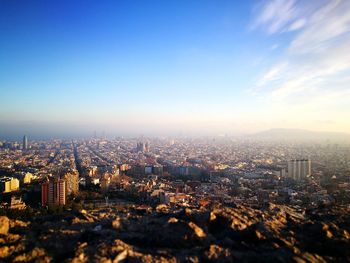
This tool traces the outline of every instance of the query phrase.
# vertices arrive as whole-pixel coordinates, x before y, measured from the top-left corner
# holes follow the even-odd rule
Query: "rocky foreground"
[[[68,211],[60,215],[35,216],[29,221],[15,220],[0,216],[0,261],[11,262],[165,262],[293,262],[350,262],[350,209],[343,207],[322,208],[299,211],[286,206],[271,205],[265,209],[258,210],[242,206],[233,208],[223,207],[208,209],[182,209],[172,210],[162,205],[153,210],[141,209],[131,206],[124,206],[84,211]]]

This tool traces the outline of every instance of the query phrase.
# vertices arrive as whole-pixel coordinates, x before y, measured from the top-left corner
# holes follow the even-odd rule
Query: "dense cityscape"
[[[49,0],[0,0],[0,262],[33,263],[180,263],[240,262],[257,263],[327,263],[350,262],[350,0],[219,0],[166,1],[152,0]]]
[[[260,206],[270,202],[303,206],[338,203],[343,204],[350,202],[350,146],[327,143],[296,143],[292,144],[263,141],[257,141],[251,138],[242,139],[221,137],[196,139],[184,138],[173,139],[161,138],[119,138],[111,139],[97,138],[73,140],[29,141],[25,135],[22,142],[1,142],[0,162],[1,180],[1,190],[8,200],[2,202],[2,207],[16,207],[21,199],[24,208],[27,202],[33,207],[59,205],[66,205],[75,196],[79,196],[79,187],[82,192],[96,192],[101,199],[108,198],[110,203],[114,198],[121,197],[146,204],[163,204],[181,206],[197,206],[219,202],[230,204],[242,203],[256,206]],[[59,184],[63,185],[57,188],[58,193],[49,192],[47,186]],[[56,195],[63,196],[55,200]]]
[[[0,146],[0,168],[1,210],[4,215],[25,217],[62,216],[73,213],[100,213],[108,210],[113,218],[120,212],[112,212],[116,208],[152,216],[165,212],[172,215],[182,211],[209,211],[215,207],[237,208],[241,207],[263,211],[271,208],[271,204],[294,210],[292,216],[305,216],[305,212],[322,207],[328,209],[335,207],[350,209],[350,145],[327,142],[279,142],[248,137],[230,138],[226,136],[198,138],[128,138],[118,137],[111,139],[96,136],[86,139],[76,139],[68,140],[58,139],[42,141],[38,140],[31,140],[25,135],[22,141],[1,141]],[[2,247],[0,255],[4,258],[15,260],[16,251]],[[96,232],[103,231],[104,225],[95,223],[92,230]],[[344,229],[345,240],[349,239],[349,231]],[[332,235],[327,229],[326,235]]]

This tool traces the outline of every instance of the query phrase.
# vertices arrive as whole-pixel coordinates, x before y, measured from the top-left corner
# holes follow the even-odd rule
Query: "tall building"
[[[42,206],[66,205],[66,181],[62,179],[54,178],[49,178],[51,179],[43,183],[41,187],[42,201]]]
[[[106,173],[102,176],[101,181],[101,191],[105,193],[106,192],[107,192],[110,186],[111,181],[111,177],[110,174]]]
[[[28,148],[28,140],[26,135],[24,135],[23,140],[23,150],[27,150]]]
[[[141,142],[137,142],[137,144],[136,151],[139,152],[145,152],[145,143]]]
[[[311,160],[305,159],[299,159],[301,160],[294,159],[296,160],[292,160],[288,161],[288,177],[298,181],[306,179],[306,177],[311,175]]]
[[[48,204],[48,193],[49,185],[49,181],[45,181],[47,182],[42,183],[41,188],[41,200],[42,206],[47,206]]]
[[[154,167],[153,165],[153,173],[156,175],[163,175],[163,166],[159,165],[155,165]]]
[[[19,188],[19,180],[15,178],[11,177],[3,177],[1,178],[0,179],[0,193],[6,193],[18,190]]]
[[[33,174],[28,172],[27,173],[25,172],[18,172],[20,173],[16,173],[15,176],[20,182],[20,184],[27,184],[31,183],[31,181],[33,178]]]
[[[29,173],[25,173],[23,177],[23,183],[26,184],[31,183],[32,177],[33,179],[33,174]]]
[[[150,146],[149,142],[146,142],[145,145],[145,151],[148,152],[150,151]]]
[[[77,172],[75,171],[70,171],[66,173],[61,177],[66,181],[66,190],[68,195],[77,195],[79,190],[79,176]]]

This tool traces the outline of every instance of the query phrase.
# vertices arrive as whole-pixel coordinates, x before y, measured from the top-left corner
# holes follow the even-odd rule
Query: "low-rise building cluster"
[[[223,138],[178,138],[174,139],[164,138],[133,138],[62,140],[36,141],[23,139],[22,146],[20,142],[0,142],[0,191],[4,194],[15,194],[25,202],[40,206],[65,205],[70,197],[79,195],[79,189],[86,191],[99,191],[102,195],[111,198],[122,198],[149,204],[165,203],[169,205],[192,206],[201,206],[217,202],[228,204],[244,203],[259,206],[271,202],[284,204],[288,203],[302,206],[322,203],[347,202],[350,197],[350,146],[346,145],[281,143],[243,139]],[[42,198],[27,201],[39,191]]]

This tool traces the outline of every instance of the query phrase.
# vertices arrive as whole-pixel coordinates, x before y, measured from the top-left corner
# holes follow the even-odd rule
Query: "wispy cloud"
[[[300,10],[298,10],[298,6],[296,4],[296,0],[272,0],[270,1],[263,1],[255,7],[253,11],[255,18],[251,24],[251,28],[254,29],[261,27],[269,34],[274,34],[279,32],[288,31],[299,29],[304,26],[306,20],[300,17]]]
[[[289,26],[288,31],[292,31],[300,29],[305,26],[307,21],[306,20],[305,18],[300,18],[302,19],[299,19],[295,21]]]
[[[282,74],[288,65],[288,63],[284,61],[285,62],[281,62],[275,65],[267,71],[257,84],[256,89],[259,90],[259,89],[264,87],[266,84],[277,81],[277,80],[281,79],[282,75]]]
[[[350,32],[350,1],[346,0],[332,0],[325,6],[316,11],[311,17],[306,28],[292,41],[290,48],[291,51],[297,53],[304,53],[325,51],[329,48],[332,48],[335,43],[343,40],[338,38]]]
[[[343,81],[350,73],[350,0],[307,1],[285,0],[272,0],[256,6],[253,11],[254,17],[251,28],[264,30],[268,35],[277,34],[291,34],[291,39],[279,60],[257,81],[255,91],[261,94],[265,94],[269,99],[291,103],[294,99],[307,94],[309,102],[313,100],[320,104],[328,96],[329,100],[335,100],[341,96],[349,97],[349,82]]]

